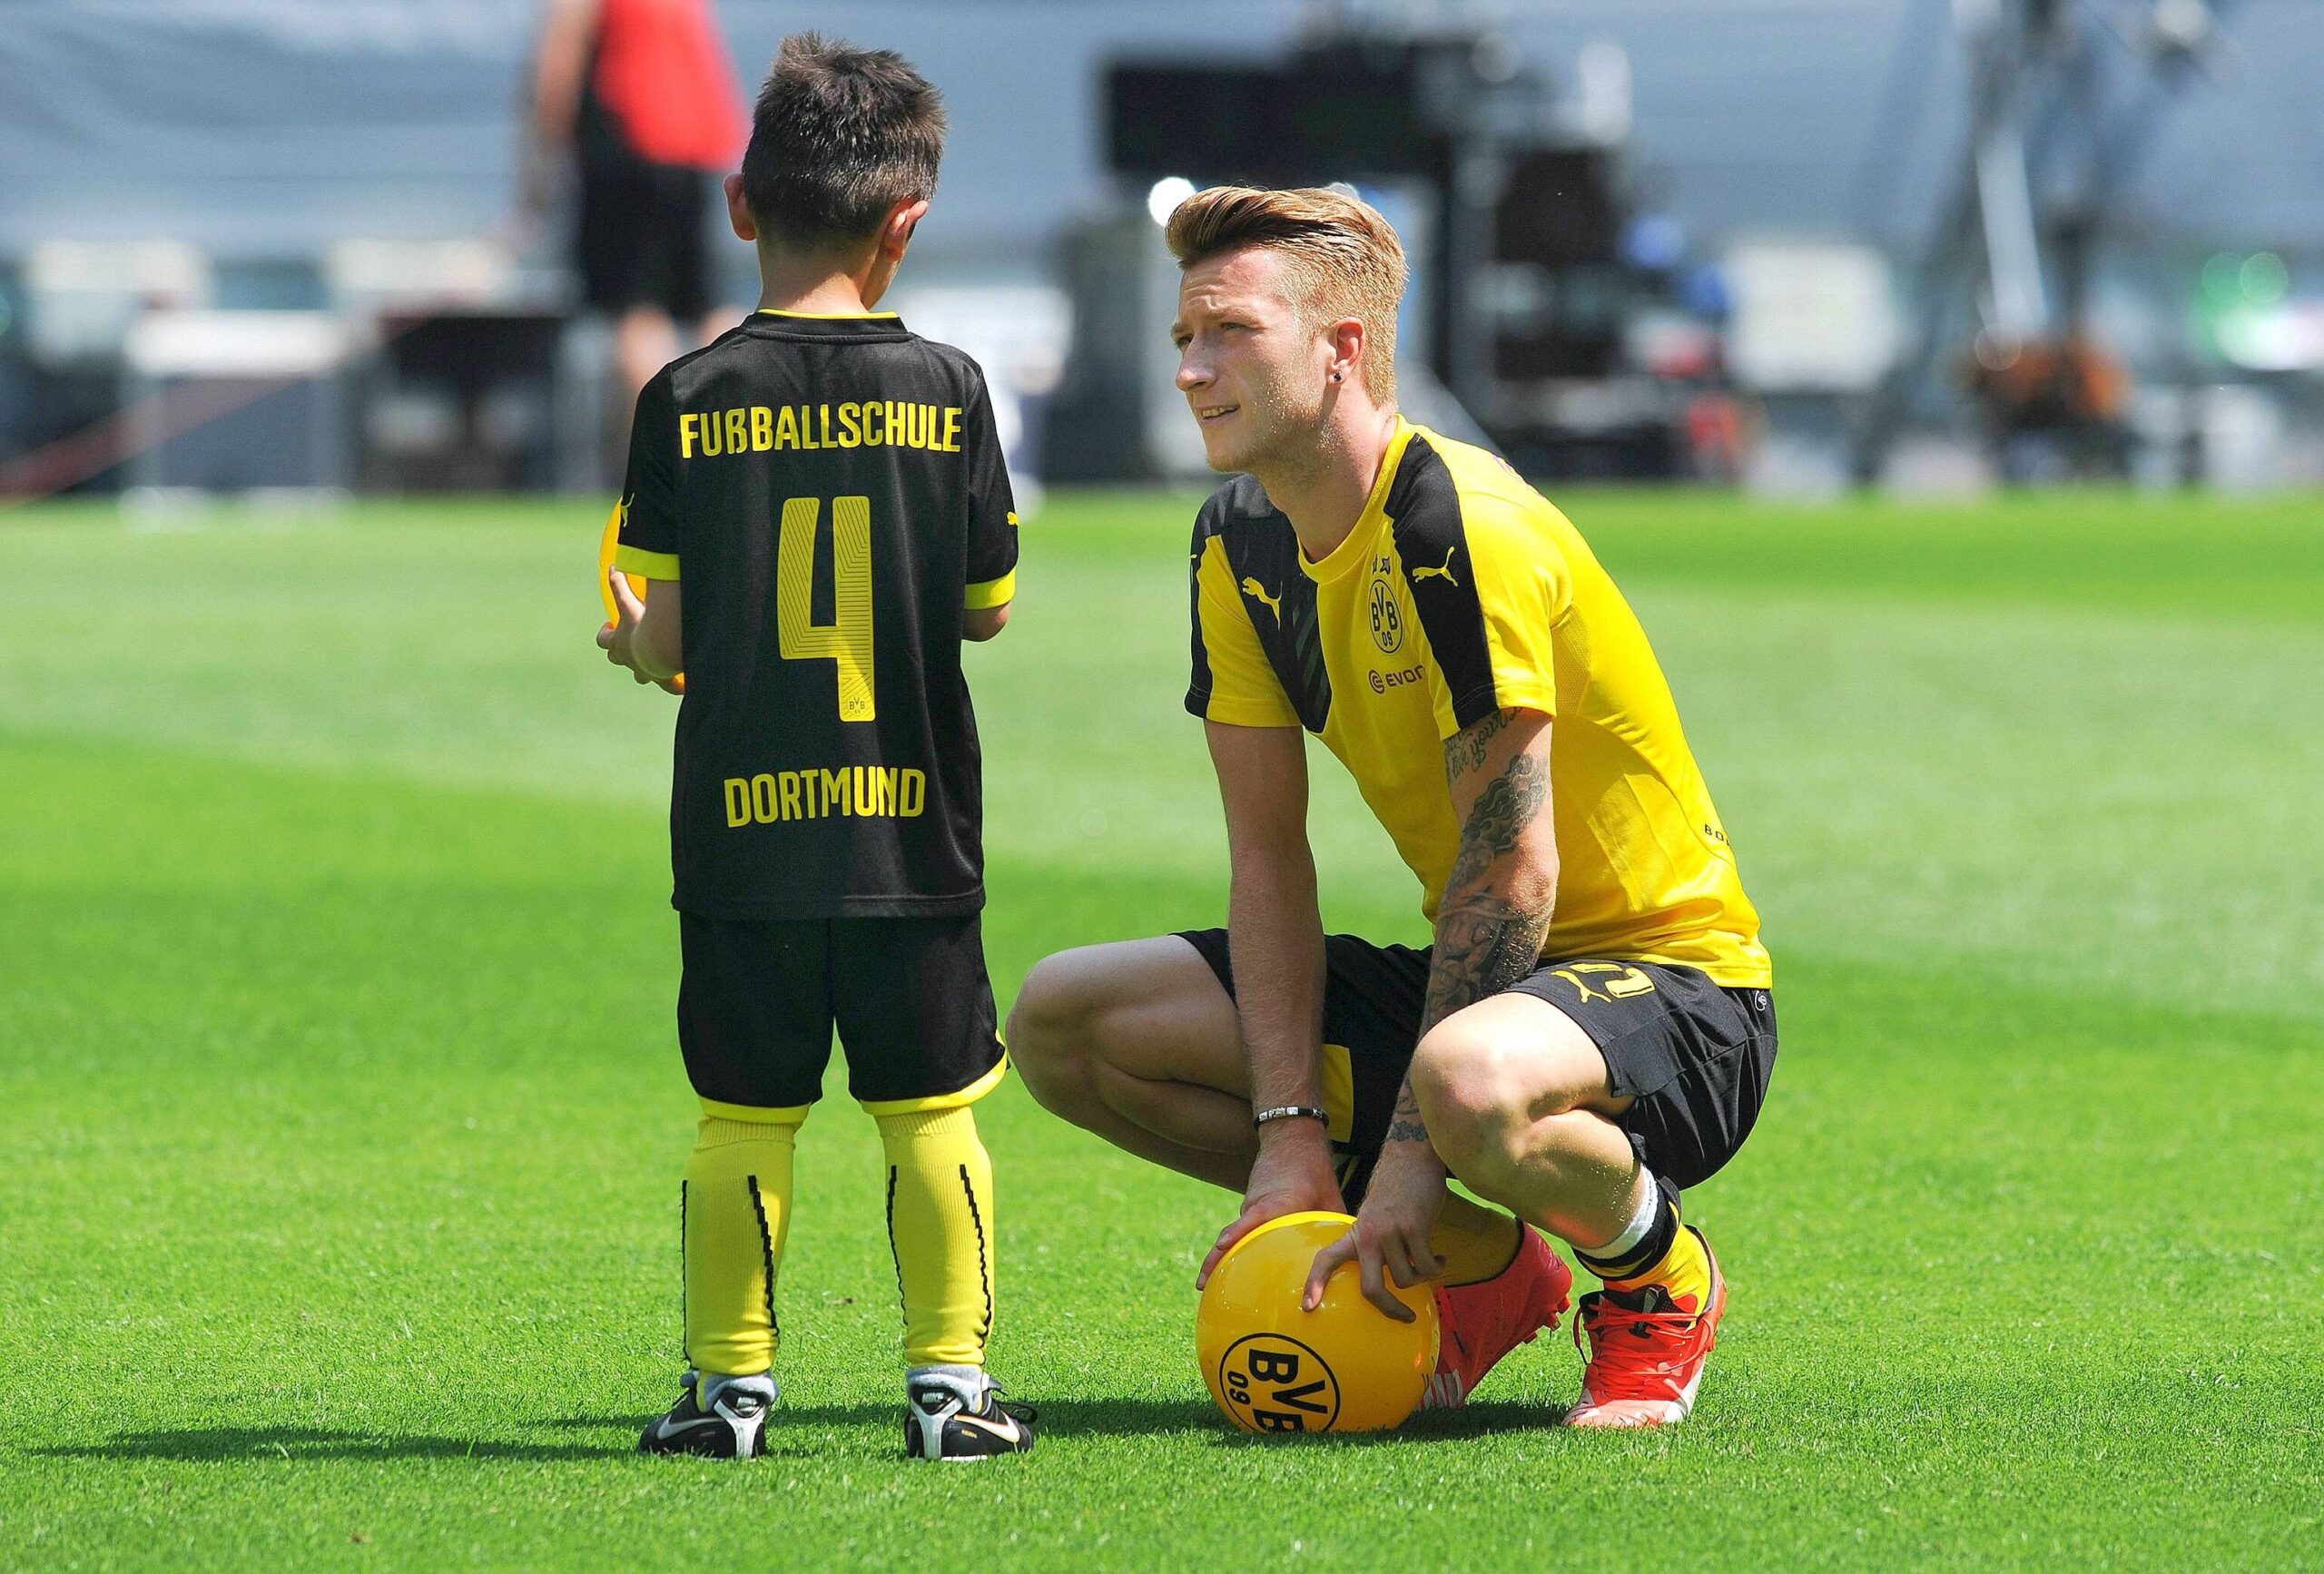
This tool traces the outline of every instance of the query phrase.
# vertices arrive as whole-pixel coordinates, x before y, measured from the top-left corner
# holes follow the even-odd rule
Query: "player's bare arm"
[[[607,575],[617,612],[616,621],[602,626],[596,639],[600,648],[606,650],[608,662],[629,669],[639,684],[653,683],[672,693],[679,692],[675,682],[683,666],[683,605],[676,581],[661,581],[668,589],[642,600],[632,590],[624,573],[615,568]]]
[[[1455,1012],[1522,980],[1536,966],[1553,906],[1558,868],[1550,793],[1550,718],[1536,712],[1503,710],[1480,719],[1444,744],[1447,782],[1462,831],[1460,849],[1438,912],[1422,1036]],[[1365,1294],[1389,1316],[1407,1322],[1413,1314],[1383,1283],[1384,1271],[1403,1285],[1435,1276],[1442,1264],[1430,1245],[1445,1194],[1446,1167],[1433,1144],[1410,1077],[1406,1077],[1357,1224],[1342,1241],[1318,1255],[1306,1292],[1307,1304],[1315,1304],[1333,1269],[1351,1257],[1358,1261]]]
[[[964,613],[963,637],[970,642],[982,643],[996,638],[1009,622],[1011,603],[1003,603],[989,608],[970,608]]]
[[[1238,1022],[1254,1111],[1321,1107],[1321,1032],[1324,955],[1314,860],[1305,827],[1308,796],[1304,738],[1299,729],[1206,723],[1206,731],[1225,809],[1230,851],[1229,948],[1236,979],[1248,981],[1236,993]],[[1241,1212],[1219,1236],[1198,1273],[1199,1284],[1236,1241],[1265,1222],[1295,1211],[1340,1209],[1342,1203],[1324,1122],[1310,1116],[1271,1119],[1262,1126]]]

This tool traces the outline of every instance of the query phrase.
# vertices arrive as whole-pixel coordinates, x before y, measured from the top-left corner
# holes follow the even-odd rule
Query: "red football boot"
[[[1572,1271],[1537,1231],[1521,1224],[1521,1243],[1511,1264],[1494,1278],[1470,1284],[1436,1288],[1442,1334],[1438,1364],[1421,1402],[1420,1409],[1461,1407],[1484,1376],[1512,1350],[1534,1339],[1542,1329],[1553,1329],[1568,1304]]]
[[[1659,1285],[1633,1293],[1599,1292],[1583,1296],[1574,1331],[1578,1348],[1588,1335],[1590,1353],[1581,1396],[1564,1416],[1569,1426],[1620,1428],[1670,1424],[1684,1421],[1691,1410],[1725,1306],[1728,1286],[1712,1256],[1708,1307],[1681,1305]]]

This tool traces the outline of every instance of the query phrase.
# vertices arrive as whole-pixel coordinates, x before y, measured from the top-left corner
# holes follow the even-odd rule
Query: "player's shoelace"
[[[1039,1422],[1039,1411],[1035,1406],[1004,1399],[1005,1389],[1000,1382],[988,1379],[986,1390],[987,1401],[1014,1420],[1031,1425]],[[978,1412],[963,1411],[963,1414],[976,1414],[984,1408],[980,1404]]]
[[[988,1379],[988,1394],[1002,1412],[1015,1420],[1029,1424],[1038,1423],[1039,1412],[1037,1408],[1029,1404],[1007,1400],[1001,1397],[1006,1392],[1001,1384]]]
[[[1669,1356],[1672,1343],[1692,1331],[1701,1319],[1701,1313],[1647,1311],[1625,1307],[1594,1295],[1586,1298],[1572,1328],[1575,1343],[1588,1357],[1591,1398],[1601,1403],[1620,1399],[1670,1399],[1682,1385],[1687,1355]],[[1600,1392],[1597,1384],[1603,1379],[1608,1392]]]

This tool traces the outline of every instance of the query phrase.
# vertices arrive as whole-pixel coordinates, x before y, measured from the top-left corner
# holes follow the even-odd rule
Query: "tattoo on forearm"
[[[1430,1138],[1408,1077],[1401,1088],[1385,1139],[1387,1143],[1410,1142],[1429,1142]]]
[[[1457,1010],[1519,983],[1534,970],[1549,924],[1548,912],[1534,913],[1498,899],[1482,896],[1440,911],[1422,1029],[1423,1033]]]
[[[1423,1035],[1457,1010],[1521,981],[1535,969],[1553,904],[1544,900],[1536,911],[1496,891],[1489,878],[1496,864],[1519,850],[1531,828],[1551,802],[1549,762],[1537,753],[1519,753],[1477,797],[1462,829],[1460,848],[1437,914],[1432,963],[1421,1028]],[[1482,766],[1493,740],[1507,727],[1511,713],[1498,711],[1458,733],[1443,748],[1448,782],[1454,782]],[[1408,1077],[1401,1089],[1385,1141],[1428,1143],[1429,1134]]]
[[[1516,850],[1523,835],[1550,797],[1550,778],[1547,762],[1534,755],[1520,754],[1478,796],[1462,830],[1460,850],[1444,890],[1448,901],[1479,881],[1492,864]]]
[[[1489,744],[1508,724],[1509,713],[1497,711],[1458,733],[1443,745],[1448,782],[1481,766],[1489,752]]]
[[[1423,1025],[1423,1032],[1458,1009],[1519,982],[1535,968],[1551,918],[1549,904],[1534,911],[1491,890],[1486,877],[1498,861],[1514,852],[1550,798],[1548,762],[1533,754],[1520,754],[1478,797],[1462,829],[1460,851],[1448,880],[1436,923],[1435,941]]]

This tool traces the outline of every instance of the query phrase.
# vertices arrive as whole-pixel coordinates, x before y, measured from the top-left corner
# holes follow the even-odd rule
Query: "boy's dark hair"
[[[788,250],[834,250],[869,240],[896,204],[933,195],[948,123],[938,92],[906,60],[890,50],[861,50],[803,32],[784,39],[755,103],[753,130],[742,167],[744,199],[762,231]]]

